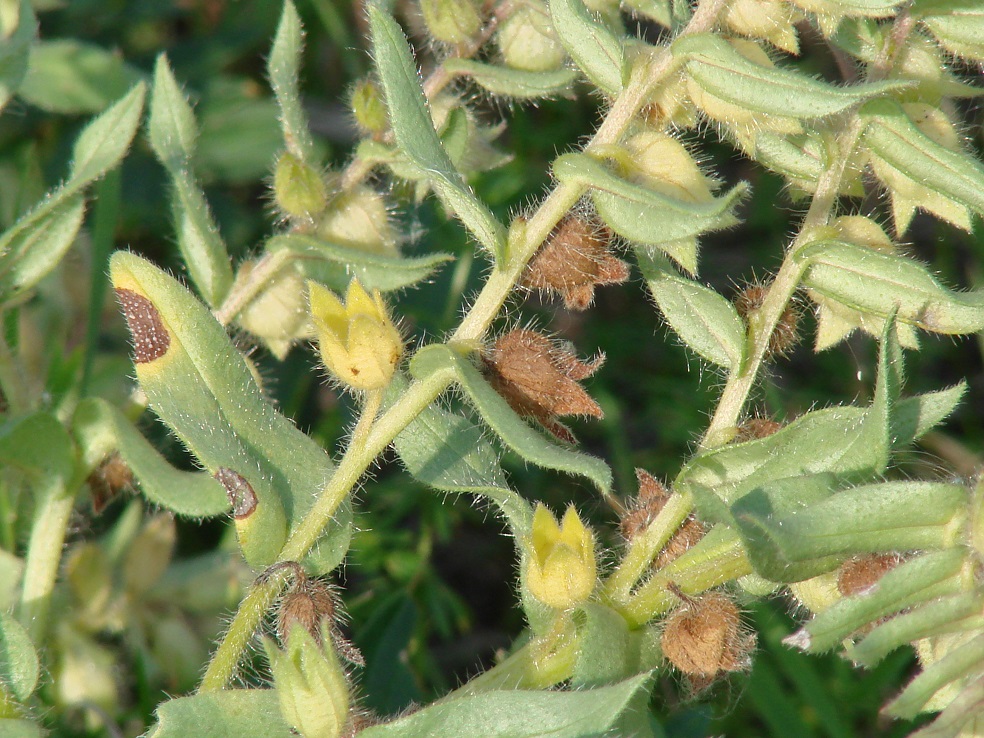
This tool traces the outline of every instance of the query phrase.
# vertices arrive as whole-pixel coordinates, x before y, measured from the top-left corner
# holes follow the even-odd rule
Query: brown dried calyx
[[[491,385],[507,402],[518,415],[535,420],[557,438],[572,443],[577,442],[570,430],[556,418],[569,415],[603,418],[603,410],[577,382],[594,374],[604,361],[604,355],[600,355],[589,362],[583,362],[571,351],[558,345],[547,337],[530,329],[515,329],[502,336],[482,352],[483,373]]]
[[[121,491],[132,488],[134,480],[133,474],[130,468],[118,453],[112,453],[89,476],[86,480],[90,489],[93,512],[98,515]]]
[[[839,569],[837,579],[837,586],[840,593],[846,597],[858,594],[862,594],[869,590],[889,571],[897,566],[903,559],[902,555],[897,553],[871,554],[855,557],[844,562]]]
[[[595,287],[602,285],[623,283],[629,278],[629,269],[627,264],[614,256],[610,250],[612,234],[605,225],[570,213],[560,221],[530,262],[523,282],[525,286],[558,294],[563,298],[566,308],[574,310],[585,310],[593,303]]]
[[[755,644],[755,637],[742,631],[738,606],[726,595],[720,592],[711,592],[695,597],[686,596],[677,586],[671,582],[668,586],[681,600],[681,605],[667,618],[661,638],[662,652],[671,663],[687,676],[694,691],[702,689],[723,673],[743,670],[749,666],[749,655]]]
[[[774,434],[784,426],[781,423],[765,417],[756,416],[745,419],[737,428],[737,431],[732,441],[738,443],[765,438]]]
[[[784,310],[769,339],[765,355],[766,359],[786,356],[795,346],[799,340],[798,328],[799,318],[799,312],[794,304],[790,302]],[[769,290],[769,285],[753,284],[744,288],[734,299],[735,308],[746,324],[750,326],[750,316],[762,307]]]
[[[656,518],[672,494],[664,485],[643,469],[636,469],[636,474],[639,485],[638,497],[622,514],[620,522],[620,530],[626,541],[630,541],[649,526]],[[703,537],[706,532],[704,525],[692,513],[683,522],[652,562],[652,568],[657,571],[685,553]]]
[[[352,665],[365,666],[365,661],[357,647],[345,638],[340,629],[343,614],[336,588],[321,579],[309,577],[296,562],[285,562],[294,573],[294,582],[280,600],[276,621],[276,632],[282,644],[286,643],[290,630],[297,625],[308,631],[317,642],[321,641],[322,624],[326,627],[336,651]]]

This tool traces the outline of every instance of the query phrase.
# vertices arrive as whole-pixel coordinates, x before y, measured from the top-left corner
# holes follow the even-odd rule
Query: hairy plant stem
[[[453,374],[434,374],[425,380],[414,382],[394,405],[377,418],[369,430],[356,433],[327,485],[303,521],[291,534],[279,555],[277,563],[302,560],[313,546],[341,504],[377,457],[402,430],[450,385]],[[224,688],[235,672],[243,651],[251,639],[261,620],[280,592],[284,580],[269,580],[261,578],[252,585],[210,662],[199,688],[199,692],[216,691]],[[374,416],[379,408],[368,401],[362,413]]]
[[[424,380],[414,382],[397,402],[379,417],[364,434],[364,442],[350,444],[329,482],[302,523],[291,534],[278,558],[278,562],[301,560],[312,547],[340,505],[375,459],[410,422],[443,392],[453,381],[452,373],[437,373]],[[521,243],[511,245],[506,266],[493,272],[451,339],[464,342],[480,339],[518,282],[528,261],[560,220],[586,191],[586,186],[579,183],[561,183],[549,195],[526,225]],[[208,666],[199,691],[222,690],[235,672],[240,657],[263,616],[278,594],[280,586],[263,581],[251,588]],[[617,143],[654,90],[676,67],[670,48],[663,48],[651,60],[635,65],[629,81],[586,148]],[[704,0],[682,34],[702,32],[711,29],[727,0]],[[249,287],[235,288],[215,315],[227,323],[254,297],[262,284],[256,285],[249,279]],[[261,261],[253,270],[254,275],[262,267],[269,278],[283,265]]]
[[[22,580],[21,598],[19,605],[19,618],[35,643],[42,643],[47,626],[47,617],[52,593],[54,589],[70,515],[73,508],[75,485],[67,485],[62,477],[47,475],[37,480],[34,486],[34,493],[39,502],[34,515],[34,521],[29,538]]]
[[[28,378],[25,374],[23,365],[10,349],[3,329],[5,315],[0,311],[0,388],[12,414],[23,414],[30,410],[33,395]]]
[[[688,594],[697,594],[743,576],[752,572],[752,567],[737,532],[719,524],[690,550],[655,574],[640,587],[627,603],[615,605],[632,627],[638,627],[673,608],[679,603],[679,599],[667,585],[674,584],[682,591]]]
[[[628,550],[616,569],[603,584],[602,596],[606,601],[616,604],[623,604],[628,601],[632,589],[648,570],[653,560],[666,544],[690,513],[693,507],[692,497],[688,494],[677,494],[669,499],[656,518],[649,526],[632,540]]]

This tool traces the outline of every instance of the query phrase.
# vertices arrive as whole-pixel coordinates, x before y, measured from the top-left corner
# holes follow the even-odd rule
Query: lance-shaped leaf
[[[21,86],[28,68],[28,62],[31,46],[37,35],[37,23],[30,0],[18,0],[16,12],[16,25],[6,29],[8,35],[0,41],[0,110],[2,110]]]
[[[625,79],[627,67],[622,42],[608,27],[594,18],[581,0],[550,0],[550,11],[554,26],[562,45],[577,65],[592,82],[604,91],[613,96],[621,92]]]
[[[516,690],[494,691],[441,701],[387,724],[371,727],[360,732],[360,738],[418,738],[425,735],[462,736],[509,736],[513,738],[531,738],[548,735],[552,738],[583,738],[606,734],[636,695],[646,689],[649,682],[649,674],[641,674],[610,686],[566,692],[543,690],[538,691]]]
[[[289,738],[296,735],[281,715],[279,700],[276,691],[272,689],[232,689],[220,691],[208,692],[164,701],[156,710],[157,725],[149,734],[150,738],[182,738],[195,735],[207,735],[211,738],[251,738],[258,735],[267,738]]]
[[[743,183],[736,186],[724,195],[707,203],[688,202],[659,193],[624,179],[590,155],[573,153],[562,155],[555,160],[553,167],[554,175],[562,182],[576,182],[591,188],[591,195],[598,213],[613,230],[627,239],[645,244],[658,246],[686,269],[693,271],[695,265],[693,255],[674,249],[673,243],[708,231],[726,227],[735,223],[729,211],[747,189]]]
[[[802,282],[810,289],[851,309],[881,317],[885,317],[897,309],[898,320],[937,333],[953,334],[972,333],[984,328],[984,291],[958,293],[943,287],[930,273],[926,267],[908,258],[878,251],[862,245],[835,241],[823,241],[805,247],[798,255],[807,265]]]
[[[668,323],[687,345],[706,360],[732,371],[739,369],[743,361],[745,349],[745,327],[733,304],[715,291],[681,275],[663,255],[639,246],[636,250],[638,263],[652,295]]]
[[[954,54],[978,61],[984,60],[984,7],[975,2],[939,3],[938,13],[931,12],[935,3],[929,3],[926,14],[920,19],[943,47]],[[916,5],[917,12],[922,11],[923,3]]]
[[[374,4],[370,4],[368,11],[374,58],[386,100],[392,130],[399,148],[426,177],[445,206],[460,219],[478,241],[494,255],[500,265],[505,258],[506,232],[487,207],[470,189],[452,163],[442,145],[430,115],[410,49],[400,27],[389,15]]]
[[[875,585],[861,593],[838,601],[805,624],[803,628],[787,638],[785,642],[809,652],[818,653],[832,649],[857,630],[884,617],[909,607],[957,592],[961,586],[959,573],[964,564],[965,555],[958,547],[922,555],[901,564],[884,574]]]
[[[890,417],[891,433],[893,448],[902,448],[923,435],[951,414],[960,401],[967,388],[966,382],[961,382],[953,387],[902,399],[896,405]]]
[[[310,165],[315,165],[314,147],[307,121],[301,102],[298,86],[298,80],[303,48],[303,31],[301,22],[293,2],[286,0],[281,18],[267,64],[268,75],[281,112],[281,123],[287,150],[299,159]]]
[[[99,113],[124,94],[144,77],[140,69],[126,62],[121,53],[90,43],[70,38],[40,41],[30,49],[30,62],[17,94],[23,100],[46,111],[71,115]],[[32,16],[29,21],[33,35],[36,21]]]
[[[193,472],[176,469],[152,446],[140,432],[119,410],[101,398],[86,398],[78,407],[73,418],[73,432],[85,458],[92,464],[98,463],[108,449],[116,449],[133,473],[144,495],[152,502],[178,514],[196,517],[214,516],[229,511],[230,503],[225,488],[207,472]]]
[[[914,196],[921,190],[926,190],[963,208],[967,208],[979,214],[984,214],[984,167],[967,153],[946,148],[921,131],[897,103],[885,99],[868,102],[859,112],[867,124],[862,138],[873,156],[910,182]],[[946,218],[956,225],[969,230],[969,223],[954,214]],[[902,185],[893,179],[889,184],[893,190]]]
[[[984,674],[967,680],[961,690],[943,710],[936,719],[916,732],[911,734],[909,738],[955,738],[968,735],[968,731],[976,731],[975,723],[980,719],[981,705],[984,701]]]
[[[334,467],[323,449],[274,409],[261,393],[245,361],[211,313],[180,284],[144,259],[119,251],[111,258],[111,275],[133,337],[136,376],[153,409],[196,456],[202,465],[225,486],[233,505],[243,551],[249,563],[260,566],[273,562],[290,528],[298,525],[331,475]],[[343,507],[322,540],[322,552],[313,554],[311,566],[322,572],[338,564],[350,532],[350,509]]]
[[[295,255],[304,276],[342,291],[354,276],[367,289],[377,289],[384,292],[402,289],[429,278],[439,267],[455,258],[449,254],[439,253],[413,257],[392,256],[364,251],[309,236],[293,235],[280,235],[269,239],[266,248],[271,253],[286,250]]]
[[[0,685],[0,689],[20,702],[26,702],[36,688],[40,674],[40,665],[35,647],[28,633],[12,615],[0,611]]]
[[[485,380],[477,369],[448,346],[442,344],[429,346],[417,352],[410,365],[411,374],[420,379],[438,372],[446,373],[457,381],[482,418],[507,446],[527,461],[543,467],[586,477],[594,483],[603,493],[608,494],[611,486],[611,470],[602,460],[553,443],[522,420],[507,403]]]
[[[894,329],[894,319],[889,319],[883,332],[875,390],[871,405],[866,409],[851,406],[835,407],[807,413],[770,436],[743,443],[719,447],[698,455],[681,470],[674,484],[678,489],[688,485],[696,491],[712,490],[715,496],[729,504],[756,487],[775,480],[830,472],[845,480],[865,480],[884,471],[889,458],[893,412],[900,392],[902,361]],[[722,510],[717,504],[705,505],[707,494],[698,494],[697,500],[700,511],[714,521]],[[918,433],[918,422],[912,423],[911,410],[903,429]]]
[[[194,114],[172,73],[166,57],[161,54],[156,63],[148,132],[153,150],[170,175],[173,188],[171,199],[172,214],[178,238],[178,245],[192,281],[210,306],[214,307],[221,303],[232,285],[233,275],[228,252],[211,215],[203,193],[191,167],[198,133]]]
[[[128,149],[137,130],[143,108],[145,89],[142,83],[136,86],[123,98],[87,125],[75,143],[69,177],[66,182],[45,196],[37,206],[22,216],[0,238],[0,301],[7,300],[29,289],[54,268],[72,242],[82,222],[85,189],[118,164]]]
[[[469,77],[490,93],[520,99],[536,99],[568,94],[577,76],[574,70],[563,68],[545,71],[529,71],[480,62],[475,60],[451,57],[444,62],[444,69],[449,74]]]
[[[941,659],[923,670],[905,689],[900,695],[882,710],[885,714],[902,719],[912,719],[926,708],[931,698],[942,688],[960,679],[968,677],[980,678],[980,666],[984,659],[984,634],[980,634],[950,652]]]
[[[872,667],[895,649],[924,638],[951,633],[979,630],[984,627],[984,591],[966,591],[927,602],[909,611],[898,614],[877,626],[860,641],[847,649],[846,655],[856,663]]]
[[[925,482],[893,482],[863,486],[836,494],[819,503],[783,514],[775,511],[773,497],[781,495],[784,481],[764,485],[742,497],[731,508],[758,574],[775,581],[806,579],[837,567],[840,558],[855,554],[917,549],[936,549],[952,544],[954,519],[963,512],[967,502],[967,491],[963,486]]]
[[[893,81],[837,87],[791,70],[766,67],[755,63],[736,51],[734,47],[721,38],[711,34],[694,34],[681,38],[672,44],[673,56],[684,61],[688,74],[699,87],[712,96],[750,112],[803,119],[822,117],[840,112],[867,99],[905,88],[910,83]]]
[[[762,131],[755,137],[755,148],[756,160],[775,172],[791,178],[809,182],[816,182],[822,173],[824,166],[823,151],[816,147],[820,142],[815,138],[807,138],[799,145],[790,140],[790,138],[766,131]],[[796,139],[803,139],[802,135]]]

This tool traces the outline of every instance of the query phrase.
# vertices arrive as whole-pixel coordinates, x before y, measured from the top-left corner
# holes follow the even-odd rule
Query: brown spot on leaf
[[[515,329],[502,336],[483,353],[485,376],[493,387],[519,415],[536,420],[555,436],[570,443],[575,442],[573,433],[557,420],[558,416],[577,415],[601,418],[603,413],[601,408],[577,382],[590,376],[603,364],[604,355],[583,363],[571,351],[558,347],[548,337],[528,329]]]
[[[214,478],[224,486],[229,500],[232,506],[233,518],[242,519],[249,517],[254,511],[257,505],[257,497],[251,485],[243,476],[229,468],[221,467],[214,473]]]
[[[115,291],[123,311],[133,342],[133,360],[135,364],[151,362],[163,356],[168,350],[170,343],[170,336],[156,307],[148,298],[134,291],[120,288]]]

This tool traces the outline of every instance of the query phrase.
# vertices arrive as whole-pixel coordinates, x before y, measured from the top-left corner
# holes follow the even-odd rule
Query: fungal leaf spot
[[[117,288],[116,294],[122,308],[133,342],[133,362],[139,364],[151,362],[165,355],[170,345],[170,336],[156,307],[147,297],[129,289]]]
[[[257,505],[257,497],[250,483],[240,474],[226,467],[221,467],[214,473],[214,478],[225,487],[227,495],[232,506],[233,517],[238,520],[249,517],[254,511]]]

